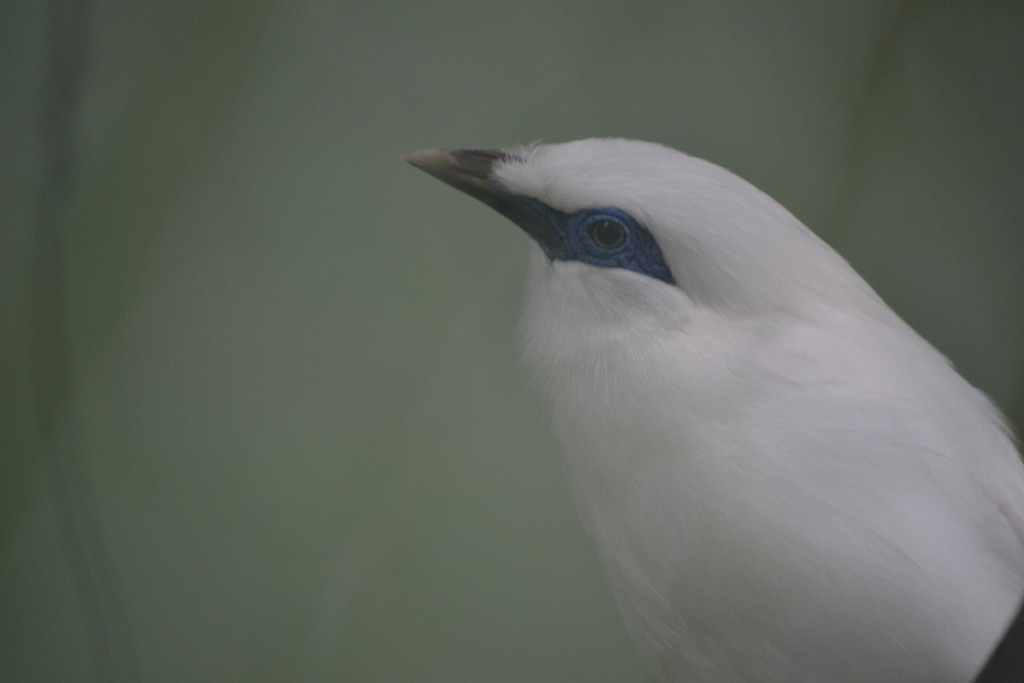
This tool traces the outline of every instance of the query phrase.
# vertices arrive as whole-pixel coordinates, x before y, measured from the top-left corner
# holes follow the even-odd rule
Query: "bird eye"
[[[592,242],[601,249],[609,251],[619,249],[625,244],[627,239],[625,226],[617,220],[606,218],[602,218],[591,223],[587,229],[588,234]]]

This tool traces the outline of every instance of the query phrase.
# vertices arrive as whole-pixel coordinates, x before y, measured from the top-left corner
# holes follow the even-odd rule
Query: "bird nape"
[[[1014,615],[1024,587],[1024,469],[1005,420],[989,400],[958,375],[949,362],[900,319],[841,257],[770,197],[715,165],[656,144],[615,139],[592,139],[498,150],[434,149],[411,153],[406,161],[495,208],[531,237],[523,326],[523,357],[550,418],[577,511],[599,553],[610,590],[643,657],[660,681],[892,682],[970,683],[981,670]],[[1024,680],[1010,639],[1023,637],[1015,627],[982,675],[985,683]]]

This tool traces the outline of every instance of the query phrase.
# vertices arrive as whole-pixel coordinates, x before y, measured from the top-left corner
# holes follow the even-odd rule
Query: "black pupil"
[[[619,223],[615,221],[607,219],[603,219],[595,222],[589,226],[588,231],[591,238],[596,245],[603,249],[615,249],[620,247],[625,243],[626,239],[624,227]]]

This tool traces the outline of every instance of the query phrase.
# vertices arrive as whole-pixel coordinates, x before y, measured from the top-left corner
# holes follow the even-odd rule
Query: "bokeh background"
[[[526,253],[525,237],[491,211],[401,163],[402,153],[428,146],[492,146],[603,135],[657,140],[724,165],[768,191],[846,256],[891,305],[998,402],[1020,429],[1024,414],[1024,3],[842,0],[623,2],[352,2],[260,0],[20,0],[0,7],[0,681],[650,681],[607,594],[593,553],[575,517],[542,416],[517,368],[516,322]]]

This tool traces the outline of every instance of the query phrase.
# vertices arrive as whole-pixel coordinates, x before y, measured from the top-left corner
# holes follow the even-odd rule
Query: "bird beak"
[[[404,160],[415,167],[462,191],[492,206],[495,201],[505,195],[491,179],[491,173],[496,162],[511,158],[500,150],[468,149],[450,149],[436,148],[416,151],[405,156]]]
[[[533,198],[509,193],[500,186],[492,176],[495,165],[502,162],[516,160],[515,156],[501,150],[436,148],[412,152],[404,157],[405,161],[425,172],[485,203],[518,225],[551,255],[564,248],[561,237],[553,224],[554,210]]]

